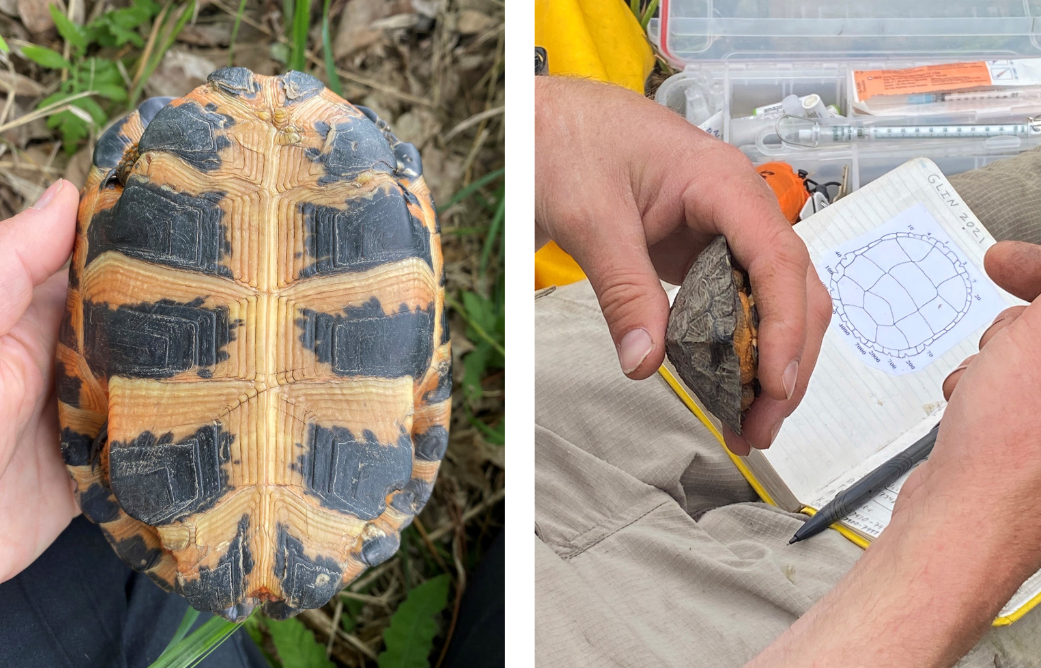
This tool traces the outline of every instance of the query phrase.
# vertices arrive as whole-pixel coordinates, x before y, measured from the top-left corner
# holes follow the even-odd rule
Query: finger
[[[1019,241],[1001,241],[991,247],[985,254],[984,261],[985,270],[998,286],[1017,297],[1026,301],[1034,301],[1041,293],[1041,246]]]
[[[961,362],[961,364],[949,373],[943,382],[942,386],[942,390],[945,401],[949,401],[954,390],[964,373],[976,356],[972,355]]]
[[[50,186],[33,206],[0,224],[0,335],[7,334],[25,311],[32,299],[33,289],[58,271],[70,256],[75,232],[78,196],[75,186],[64,180],[59,180]]]
[[[591,215],[594,224],[573,224],[564,226],[567,236],[557,241],[583,268],[597,296],[612,336],[623,372],[632,379],[645,379],[660,367],[664,359],[664,340],[669,308],[668,299],[649,257],[642,222],[634,206],[618,206],[599,215]],[[613,219],[616,223],[604,224]]]
[[[727,449],[735,455],[746,456],[750,453],[751,449],[750,445],[744,437],[733,432],[727,425],[723,424],[721,430]]]
[[[784,419],[796,409],[804,396],[821,349],[823,338],[830,322],[832,307],[831,297],[820,281],[813,266],[808,266],[805,274],[806,292],[808,296],[807,329],[806,346],[803,354],[798,382],[791,398],[779,400],[762,394],[752,405],[744,422],[742,434],[752,447],[764,449],[771,445],[780,429]]]
[[[1006,309],[1000,313],[994,320],[992,324],[982,335],[979,344],[980,350],[998,333],[1007,327],[1020,316],[1026,308],[1025,306],[1014,306]]]
[[[759,341],[759,378],[764,395],[780,400],[790,399],[805,371],[799,368],[806,344],[807,299],[805,279],[810,255],[781,212],[773,193],[740,152],[725,145],[713,143],[712,148],[716,179],[713,189],[690,188],[684,194],[685,214],[690,225],[725,235],[737,261],[749,274],[760,318]]]

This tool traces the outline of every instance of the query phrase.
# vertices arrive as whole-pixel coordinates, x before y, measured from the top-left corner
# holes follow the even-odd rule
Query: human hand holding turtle
[[[773,193],[740,151],[697,129],[666,108],[620,87],[572,79],[543,77],[536,80],[536,249],[552,238],[581,265],[596,292],[626,375],[639,380],[649,376],[663,363],[669,304],[659,278],[678,285],[701,250],[717,235],[725,235],[737,261],[748,271],[760,316],[758,377],[762,390],[745,417],[741,437],[725,428],[728,447],[737,454],[769,446],[781,425],[802,399],[831,315],[831,300],[811,264],[805,247],[781,213]]]
[[[54,358],[59,326],[65,310],[68,276],[63,266],[71,254],[79,195],[71,183],[60,180],[47,189],[34,206],[0,224],[0,582],[6,581],[24,569],[44,551],[79,512],[72,493],[71,482],[57,446],[59,442]]]

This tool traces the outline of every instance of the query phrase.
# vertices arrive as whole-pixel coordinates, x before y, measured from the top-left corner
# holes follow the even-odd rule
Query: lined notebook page
[[[910,430],[934,425],[927,420],[943,406],[941,382],[963,359],[976,352],[979,338],[1002,308],[1019,302],[990,283],[983,269],[983,253],[995,242],[931,161],[916,158],[794,227],[807,245],[811,259],[832,296],[835,310],[806,395],[797,410],[787,419],[772,447],[763,454],[799,500],[807,504],[819,498],[827,486],[843,478]]]

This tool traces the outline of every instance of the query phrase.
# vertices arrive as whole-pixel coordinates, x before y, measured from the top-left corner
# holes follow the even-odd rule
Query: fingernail
[[[798,360],[794,360],[786,367],[781,380],[787,399],[791,399],[794,393],[797,384],[799,364]]]
[[[647,329],[639,328],[630,331],[624,335],[618,347],[618,356],[623,372],[627,375],[637,369],[650,353],[653,347],[653,342]]]
[[[775,426],[772,431],[769,443],[771,444],[775,441],[778,434],[780,430],[783,425],[783,421]]]
[[[51,184],[30,208],[36,210],[40,210],[46,207],[61,190],[64,184],[64,180],[60,179],[59,180]]]

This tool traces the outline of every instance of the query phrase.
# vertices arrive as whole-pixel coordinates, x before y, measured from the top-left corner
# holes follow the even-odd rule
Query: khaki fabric
[[[750,660],[837,583],[863,551],[832,530],[792,547],[786,543],[804,519],[756,501],[755,494],[714,439],[657,374],[646,381],[630,381],[619,370],[612,341],[588,281],[545,291],[536,295],[536,510],[536,654],[538,666],[631,666],[738,667]],[[951,180],[979,217],[1006,238],[1041,241],[1041,224],[1031,221],[1031,208],[1041,220],[1041,152],[1034,152]],[[1036,609],[1012,626],[993,630],[957,665],[962,668],[1028,668],[1041,665],[1041,609]]]

